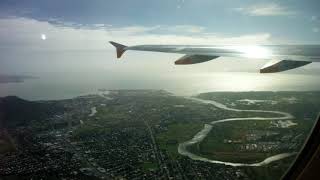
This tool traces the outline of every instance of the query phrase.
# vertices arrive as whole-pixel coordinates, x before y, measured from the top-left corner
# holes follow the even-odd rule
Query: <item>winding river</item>
[[[187,99],[198,102],[213,105],[218,108],[231,111],[242,112],[250,112],[269,113],[281,115],[280,117],[270,117],[266,118],[262,117],[237,118],[231,118],[214,121],[208,124],[205,124],[203,129],[196,134],[192,139],[185,142],[179,144],[178,149],[178,153],[184,156],[186,156],[192,159],[211,163],[222,164],[232,166],[262,166],[281,159],[289,157],[297,153],[284,153],[271,156],[258,163],[243,163],[229,162],[214,160],[209,159],[192,153],[188,151],[187,147],[201,142],[208,134],[212,129],[215,124],[226,122],[234,121],[257,120],[257,121],[266,120],[289,120],[295,118],[291,114],[284,112],[276,111],[254,110],[244,110],[232,108],[226,106],[218,102],[211,100],[205,100],[193,97],[187,97]]]

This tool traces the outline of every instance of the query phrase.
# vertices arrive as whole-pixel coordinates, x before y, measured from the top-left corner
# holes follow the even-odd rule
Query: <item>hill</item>
[[[29,101],[19,98],[15,96],[9,96],[1,98],[0,99],[0,127],[7,128],[12,128],[20,126],[24,126],[28,125],[31,120],[37,120],[42,121],[55,112],[64,110],[63,109],[63,108],[57,105],[56,103],[52,102],[37,102]]]

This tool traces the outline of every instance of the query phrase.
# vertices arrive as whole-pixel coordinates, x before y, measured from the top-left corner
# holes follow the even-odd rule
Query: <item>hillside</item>
[[[63,109],[64,108],[60,107],[54,103],[42,102],[35,102],[29,101],[19,98],[15,96],[6,96],[8,97],[0,98],[0,127],[9,128],[13,128],[15,127],[28,125],[28,123],[32,120],[37,120],[41,121],[45,119],[49,116],[58,111],[62,111]]]

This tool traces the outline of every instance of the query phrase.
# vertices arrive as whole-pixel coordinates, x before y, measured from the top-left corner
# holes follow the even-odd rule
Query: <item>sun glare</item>
[[[237,50],[242,53],[243,53],[243,56],[249,58],[254,58],[265,59],[270,58],[271,54],[272,55],[271,51],[266,48],[259,46],[240,46],[242,47],[237,47]]]
[[[42,40],[46,40],[47,38],[45,34],[41,34],[41,38]]]

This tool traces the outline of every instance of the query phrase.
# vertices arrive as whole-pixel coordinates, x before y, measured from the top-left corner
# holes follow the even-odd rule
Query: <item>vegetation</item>
[[[103,128],[95,126],[89,125],[84,125],[79,127],[73,132],[72,137],[76,139],[80,138],[84,138],[92,136],[97,136],[105,134],[106,134],[111,131],[110,130],[109,128]]]
[[[203,123],[177,123],[168,126],[168,131],[161,133],[157,135],[157,141],[161,149],[166,149],[171,156],[171,157],[175,158],[179,155],[177,150],[178,146],[178,144],[188,140],[192,138],[195,134],[203,128]],[[172,142],[176,142],[177,143],[172,143]]]
[[[15,96],[7,96],[9,97],[0,98],[0,126],[12,128],[20,126],[23,126],[30,125],[32,121],[36,122],[38,123],[43,122],[49,117],[55,113],[62,112],[63,108],[55,103],[56,102],[48,102],[44,103],[40,102],[33,102],[24,100],[19,98]]]
[[[158,167],[157,163],[151,162],[144,162],[142,165],[142,169],[145,171],[153,170],[158,168]]]
[[[9,134],[5,133],[1,133],[0,136],[0,154],[9,152],[17,150],[16,149],[16,148],[12,138],[11,138]]]

